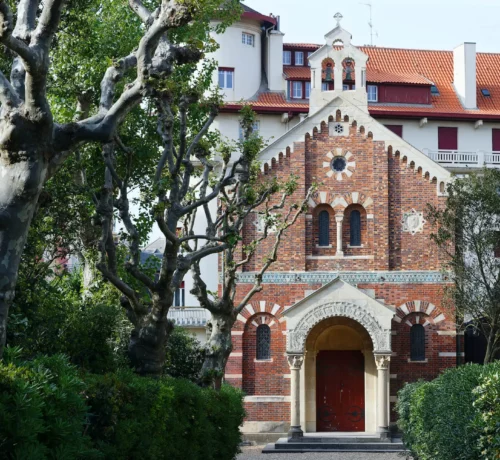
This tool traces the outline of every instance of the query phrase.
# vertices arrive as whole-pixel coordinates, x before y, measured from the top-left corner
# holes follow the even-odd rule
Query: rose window
[[[342,134],[344,131],[344,126],[342,124],[338,123],[334,126],[334,129],[335,133],[340,134]]]
[[[337,156],[332,159],[331,164],[331,168],[334,172],[341,173],[345,170],[347,166],[347,162],[344,156]]]

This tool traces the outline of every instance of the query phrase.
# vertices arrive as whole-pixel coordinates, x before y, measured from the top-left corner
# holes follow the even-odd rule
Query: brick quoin
[[[404,212],[425,212],[427,202],[442,208],[447,198],[438,194],[436,181],[424,175],[402,155],[384,142],[373,140],[373,136],[353,120],[346,120],[340,113],[340,120],[349,121],[349,136],[329,136],[329,126],[334,117],[326,119],[300,142],[294,142],[293,151],[288,148],[263,169],[262,182],[274,177],[284,181],[292,175],[298,176],[298,188],[291,200],[301,202],[312,183],[318,183],[318,189],[308,209],[286,233],[279,251],[279,259],[271,268],[272,272],[413,271],[439,271],[444,261],[437,247],[430,241],[431,227],[427,222],[422,231],[415,234],[403,231],[402,220]],[[394,397],[405,382],[434,378],[445,369],[456,365],[456,358],[439,356],[440,352],[457,353],[453,313],[442,308],[443,284],[405,284],[389,283],[381,279],[379,283],[357,284],[357,288],[370,291],[394,311],[399,320],[393,320],[390,395]],[[261,292],[254,297],[235,325],[233,332],[233,350],[226,372],[226,381],[243,389],[247,396],[271,395],[285,397],[290,395],[290,371],[286,357],[286,322],[281,313],[311,292],[320,288],[321,284],[300,283],[300,279],[292,284],[264,284]],[[290,421],[290,402],[246,402],[247,421]],[[341,181],[327,175],[329,169],[327,152],[351,152],[355,166],[350,177],[343,173]],[[410,324],[425,324],[426,344],[426,362],[410,362]],[[264,323],[271,326],[271,361],[256,361],[256,326]],[[318,215],[325,209],[330,215],[329,235],[330,247],[318,247]],[[350,212],[360,210],[362,247],[350,247]],[[257,256],[243,268],[247,272],[256,272],[275,240],[271,237],[260,246]],[[344,214],[342,235],[344,258],[335,258],[337,241],[335,217]],[[258,236],[257,220],[245,224],[242,244],[248,244]],[[240,283],[237,288],[236,301],[241,300],[252,285]],[[337,197],[343,205],[331,206]],[[430,305],[434,306],[431,313],[425,313]],[[349,257],[364,256],[361,260]]]

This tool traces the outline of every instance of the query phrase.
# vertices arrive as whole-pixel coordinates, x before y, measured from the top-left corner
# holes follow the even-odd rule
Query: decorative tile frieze
[[[329,272],[268,272],[263,275],[263,284],[325,284],[330,282],[338,277],[344,281],[354,286],[361,283],[421,284],[446,284],[450,281],[439,271],[358,271],[354,272],[333,271]],[[251,272],[238,273],[238,284],[245,284],[253,283],[255,280],[255,273]]]

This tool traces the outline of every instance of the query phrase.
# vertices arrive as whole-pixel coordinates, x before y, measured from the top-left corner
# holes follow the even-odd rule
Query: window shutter
[[[321,211],[319,214],[319,246],[329,246],[329,215],[328,211]]]
[[[359,210],[353,210],[350,215],[350,246],[361,246],[361,216]]]
[[[271,357],[270,347],[271,343],[271,331],[269,326],[265,324],[262,324],[257,327],[256,338],[256,359],[261,360],[266,359],[270,359]]]
[[[410,334],[410,343],[411,347],[410,354],[410,359],[413,361],[425,361],[425,330],[422,324],[416,324],[411,327]]]
[[[452,127],[438,127],[438,150],[458,150],[458,128]]]

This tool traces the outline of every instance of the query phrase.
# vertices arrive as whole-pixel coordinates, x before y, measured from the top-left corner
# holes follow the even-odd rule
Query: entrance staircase
[[[404,452],[405,449],[401,439],[396,437],[386,440],[375,434],[353,433],[307,433],[300,439],[281,438],[275,443],[267,444],[261,453],[293,453],[318,452]]]

